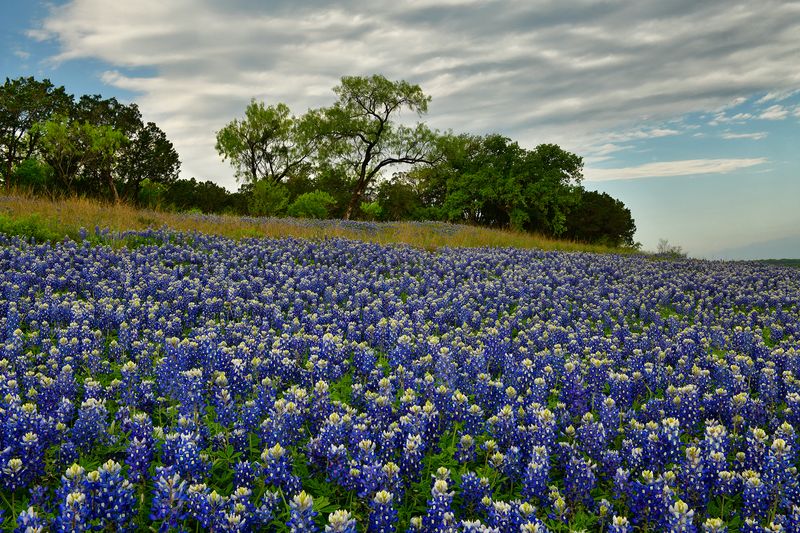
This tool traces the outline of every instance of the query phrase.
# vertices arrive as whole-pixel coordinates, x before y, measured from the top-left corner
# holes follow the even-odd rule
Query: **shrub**
[[[671,244],[665,239],[660,239],[658,244],[657,249],[656,255],[659,256],[672,259],[679,259],[687,257],[687,253],[683,251],[681,246]]]
[[[361,202],[360,207],[361,212],[363,213],[368,220],[377,220],[381,218],[382,214],[382,209],[380,204],[376,201],[372,202]]]
[[[12,236],[19,236],[27,239],[32,238],[38,242],[55,242],[64,237],[60,235],[51,229],[46,222],[40,218],[36,213],[25,217],[13,218],[0,214],[0,233]]]
[[[37,194],[41,194],[51,190],[53,183],[53,169],[47,164],[35,159],[26,159],[15,167],[11,175],[11,183],[20,188],[25,189]]]
[[[152,180],[145,178],[140,184],[137,200],[140,205],[150,208],[155,208],[160,205],[167,191],[167,187],[161,183],[150,181]]]
[[[285,212],[289,199],[289,195],[288,190],[285,185],[264,179],[255,183],[248,203],[248,207],[251,215],[258,216],[275,216],[283,214]]]
[[[328,217],[330,210],[336,203],[335,199],[327,192],[317,190],[309,193],[302,194],[295,199],[288,209],[289,216],[301,218],[306,218],[323,219]]]

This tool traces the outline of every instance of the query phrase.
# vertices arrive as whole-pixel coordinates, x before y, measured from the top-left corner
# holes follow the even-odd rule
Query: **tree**
[[[79,122],[60,116],[38,125],[32,129],[41,139],[41,151],[46,162],[54,169],[56,177],[66,190],[72,192],[75,179],[85,169],[96,169],[102,183],[107,186],[116,202],[120,199],[112,176],[120,151],[128,140],[124,135],[108,125],[97,126],[86,122]]]
[[[69,192],[73,192],[73,182],[80,171],[85,150],[85,143],[79,123],[71,122],[66,116],[57,116],[52,119],[35,125],[32,132],[40,138],[41,146],[40,150],[44,161],[54,169],[54,176],[63,189]]]
[[[440,205],[445,218],[453,222],[464,221],[481,225],[538,231],[560,236],[566,229],[566,214],[578,202],[582,172],[582,159],[554,145],[541,144],[533,150],[527,150],[502,135],[494,134],[481,137],[468,135],[446,136],[440,143],[444,160],[430,170],[421,172],[423,196],[433,198],[435,205]]]
[[[261,179],[254,184],[248,205],[250,214],[257,216],[276,216],[284,213],[289,202],[289,197],[287,187],[281,183],[266,179]]]
[[[419,86],[403,81],[391,81],[380,75],[368,77],[342,77],[340,85],[333,89],[339,99],[333,106],[320,110],[318,128],[324,139],[318,155],[329,164],[342,167],[352,182],[350,199],[343,213],[345,220],[350,218],[365,192],[384,168],[392,165],[405,164],[429,163],[433,161],[432,150],[436,137],[425,125],[420,123],[413,127],[396,124],[397,115],[404,110],[410,110],[419,116],[426,113],[430,98],[424,94]]]
[[[580,201],[567,218],[567,236],[580,241],[605,244],[613,246],[635,246],[633,238],[636,227],[630,211],[623,203],[607,194],[594,191],[583,191]]]
[[[234,201],[234,195],[230,194],[226,189],[210,181],[199,182],[194,178],[189,179],[178,179],[168,185],[161,198],[162,204],[181,211],[198,210],[204,213],[221,213],[231,208]],[[241,214],[245,214],[246,209],[237,209]],[[241,199],[237,196],[236,200]]]
[[[390,220],[400,220],[414,218],[416,213],[422,205],[420,198],[413,186],[403,175],[395,175],[392,180],[382,182],[379,186],[377,193],[377,201],[381,208],[381,215],[383,219]]]
[[[140,185],[144,178],[167,186],[178,178],[180,164],[178,154],[164,132],[153,122],[143,123],[137,104],[122,104],[114,98],[105,99],[98,95],[83,95],[76,104],[72,119],[82,122],[87,122],[96,126],[107,126],[124,135],[128,140],[119,152],[115,167],[115,173],[112,177],[119,185],[126,197],[133,200],[137,200]],[[101,169],[88,162],[84,170],[82,188],[99,194],[107,185],[116,190],[116,185],[109,182],[108,176],[101,175]]]
[[[658,243],[656,255],[672,259],[679,259],[686,258],[688,254],[684,252],[681,246],[672,244],[666,239],[661,238]]]
[[[145,180],[167,186],[176,181],[179,177],[180,165],[179,157],[172,144],[161,129],[154,122],[148,122],[134,131],[120,157],[117,168],[120,179],[123,184],[126,197],[133,199],[137,199],[141,184]]]
[[[6,187],[10,185],[9,178],[15,165],[21,161],[29,159],[34,155],[41,137],[41,132],[33,129],[33,125],[47,120],[55,114],[67,114],[73,101],[63,87],[56,87],[47,79],[38,81],[31,77],[12,80],[7,79],[0,89],[0,157],[2,161]]]
[[[287,213],[290,217],[322,219],[329,217],[330,208],[336,203],[334,198],[326,192],[317,190],[312,192],[302,194],[296,198],[288,208]]]
[[[236,172],[237,178],[248,183],[255,183],[260,180],[265,179],[278,183],[303,170],[314,151],[316,144],[316,137],[312,128],[313,113],[298,119],[291,115],[288,107],[281,103],[274,106],[265,106],[264,103],[252,100],[245,110],[245,117],[231,122],[217,132],[215,148],[224,160],[229,159]]]
[[[45,194],[52,191],[53,169],[47,164],[35,158],[29,158],[15,166],[10,179],[11,184],[35,194]]]

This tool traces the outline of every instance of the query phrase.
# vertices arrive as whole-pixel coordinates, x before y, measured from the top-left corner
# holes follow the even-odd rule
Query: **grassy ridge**
[[[123,204],[114,205],[87,198],[73,198],[50,200],[16,193],[10,194],[0,193],[0,232],[33,237],[39,240],[59,240],[66,236],[73,239],[79,239],[81,227],[93,233],[95,227],[106,228],[112,231],[138,230],[166,227],[181,231],[195,231],[234,238],[255,237],[279,238],[288,237],[315,239],[338,237],[381,243],[401,243],[430,250],[446,247],[510,247],[605,253],[637,253],[631,249],[594,245],[554,239],[534,234],[453,224],[407,222],[379,223],[243,217],[223,215],[207,215],[146,210]]]

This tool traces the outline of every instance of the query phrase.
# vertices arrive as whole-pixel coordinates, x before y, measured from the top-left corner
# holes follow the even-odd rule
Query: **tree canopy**
[[[84,95],[76,100],[61,87],[56,87],[48,80],[38,81],[33,78],[6,79],[0,89],[0,155],[4,163],[0,173],[7,189],[11,184],[39,190],[44,187],[52,194],[80,192],[84,194],[117,200],[123,197],[136,202],[140,184],[145,179],[167,185],[178,178],[180,163],[177,153],[163,131],[153,122],[143,123],[137,104],[123,104],[114,98],[105,99],[99,95]],[[25,164],[26,172],[15,171],[27,161],[34,161]],[[53,180],[41,180],[42,175],[52,174]],[[38,165],[45,165],[45,170],[32,172]]]
[[[48,80],[30,78],[7,79],[0,89],[0,175],[6,187],[17,186],[41,194],[81,194],[117,201],[132,201],[149,207],[268,216],[337,217],[344,218],[438,220],[528,231],[590,242],[632,246],[635,226],[631,213],[620,200],[582,188],[583,158],[554,144],[540,144],[530,149],[501,134],[476,135],[434,131],[421,121],[431,100],[418,84],[376,76],[344,76],[332,90],[332,103],[296,116],[286,104],[250,101],[242,115],[217,130],[215,148],[222,159],[230,162],[242,187],[234,193],[210,181],[179,179],[180,160],[165,132],[152,122],[144,122],[138,105],[96,95],[71,96]]]
[[[237,179],[247,183],[254,183],[259,180],[266,179],[277,183],[283,181],[292,175],[301,173],[315,149],[317,136],[309,123],[313,115],[307,115],[299,119],[291,115],[290,109],[285,104],[279,103],[273,106],[265,106],[263,102],[251,101],[247,107],[244,119],[235,119],[217,132],[215,148],[224,160],[229,159],[235,170]]]

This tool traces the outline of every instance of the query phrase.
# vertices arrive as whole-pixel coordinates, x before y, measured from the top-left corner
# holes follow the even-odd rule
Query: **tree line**
[[[542,144],[528,150],[505,136],[460,134],[435,131],[421,121],[431,99],[416,85],[375,75],[367,77],[343,77],[334,90],[333,104],[295,116],[287,105],[251,101],[241,116],[216,131],[216,151],[232,165],[241,188],[233,193],[210,181],[179,178],[180,160],[172,144],[156,123],[144,122],[136,104],[125,104],[96,95],[75,98],[46,80],[30,78],[8,79],[0,88],[0,171],[6,188],[16,187],[47,195],[77,194],[168,209],[247,215],[386,220],[437,220],[531,231],[588,242],[632,246],[635,226],[629,210],[618,199],[582,188],[583,159],[553,144]]]

